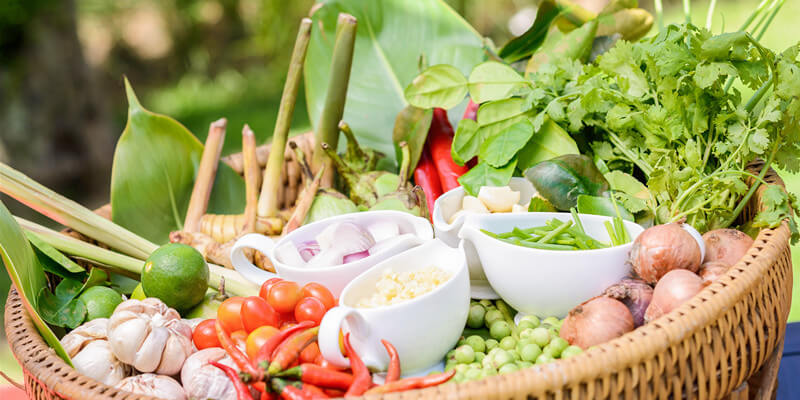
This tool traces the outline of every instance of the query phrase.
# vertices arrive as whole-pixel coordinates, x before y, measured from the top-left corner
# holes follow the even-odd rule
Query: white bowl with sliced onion
[[[425,219],[401,211],[367,211],[336,216],[302,226],[276,241],[261,234],[248,234],[236,241],[231,252],[231,260],[235,269],[247,279],[259,285],[268,279],[278,277],[294,281],[301,285],[311,282],[323,284],[337,297],[352,279],[385,259],[417,246],[433,238],[432,225]],[[277,273],[272,273],[256,267],[245,255],[245,249],[256,249],[270,259]]]

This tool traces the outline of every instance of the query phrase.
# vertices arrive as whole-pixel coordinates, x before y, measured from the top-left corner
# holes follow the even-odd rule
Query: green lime
[[[141,283],[139,283],[135,288],[131,294],[131,299],[140,300],[144,300],[146,297]]]
[[[84,291],[78,298],[85,304],[87,311],[86,321],[101,318],[109,318],[115,309],[122,301],[122,297],[119,293],[112,289],[104,286],[94,286]]]
[[[217,317],[217,310],[224,300],[225,298],[216,291],[209,288],[202,301],[202,302],[190,309],[184,316],[187,319],[201,318],[206,319],[213,319]]]
[[[188,310],[203,301],[208,287],[209,271],[208,265],[202,255],[191,246],[177,243],[171,243],[160,247],[151,254],[146,261],[142,271],[141,278],[142,287],[146,296],[159,298],[168,306],[182,312]]]

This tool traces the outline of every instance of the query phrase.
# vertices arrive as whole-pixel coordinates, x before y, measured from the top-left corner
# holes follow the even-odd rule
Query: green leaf
[[[567,154],[553,159],[541,162],[526,170],[524,174],[537,190],[540,196],[546,199],[559,210],[568,210],[576,205],[577,197],[582,194],[598,196],[608,189],[608,184],[603,176],[589,157],[582,155]]]
[[[613,217],[617,216],[617,207],[619,210],[619,214],[624,220],[634,221],[634,216],[626,209],[619,204],[615,207],[613,203],[609,198],[597,196],[583,195],[579,195],[577,198],[577,209],[579,213],[586,214],[599,215]]]
[[[515,156],[520,149],[524,147],[533,134],[533,127],[528,120],[523,120],[488,138],[481,144],[480,151],[480,158],[482,162],[487,162],[491,167],[499,168],[507,164],[509,160]]]
[[[534,53],[542,44],[547,36],[552,23],[559,15],[561,10],[553,0],[545,0],[539,4],[534,22],[528,30],[521,35],[512,39],[508,42],[498,51],[498,55],[507,62],[511,63],[527,57]]]
[[[483,139],[479,132],[477,123],[474,120],[466,119],[459,122],[458,126],[455,133],[451,150],[451,155],[456,164],[463,165],[469,160],[478,155],[480,146]]]
[[[527,84],[527,81],[512,68],[510,66],[494,61],[487,61],[475,67],[470,74],[469,79],[469,92],[473,102],[479,104],[491,101],[504,99],[511,95],[513,91],[522,85]]]
[[[697,66],[695,71],[694,80],[700,88],[706,89],[722,78],[720,77],[737,76],[737,69],[729,62],[712,62],[710,63],[703,63]]]
[[[78,273],[85,272],[85,269],[67,257],[59,251],[44,241],[35,234],[29,231],[25,231],[26,236],[33,247],[47,257],[67,271],[71,273]]]
[[[155,243],[167,243],[169,232],[181,229],[204,146],[182,125],[169,117],[149,112],[141,106],[126,78],[125,82],[129,105],[127,124],[118,142],[114,156],[111,187],[112,221]],[[236,214],[243,212],[245,191],[243,179],[224,163],[220,163],[209,203],[208,213]]]
[[[38,307],[39,293],[43,290],[47,290],[47,279],[43,269],[36,256],[32,247],[26,238],[18,224],[2,202],[0,202],[0,255],[11,279],[18,291],[23,303],[42,337],[48,344],[68,365],[72,366],[71,360],[61,345],[58,339],[50,328],[42,319]]]
[[[109,278],[111,283],[111,287],[117,291],[121,293],[126,295],[130,295],[139,284],[139,281],[133,279],[126,276],[115,273],[111,273]]]
[[[460,177],[458,181],[470,195],[476,196],[481,187],[486,186],[503,186],[508,184],[515,170],[517,161],[514,159],[501,168],[494,168],[484,162],[480,162],[468,172]]]
[[[310,121],[317,125],[325,99],[337,18],[340,12],[349,13],[358,19],[358,26],[348,94],[343,119],[348,122],[361,143],[393,157],[394,153],[390,134],[396,116],[406,105],[404,90],[419,73],[418,61],[423,54],[429,65],[445,64],[454,66],[465,77],[475,65],[484,60],[483,39],[473,28],[442,0],[381,0],[326,0],[318,3],[312,17],[314,23],[304,67],[306,97]]]
[[[554,30],[550,32],[540,50],[534,53],[528,62],[525,73],[528,74],[538,71],[542,65],[546,64],[560,58],[564,59],[586,61],[592,49],[592,45],[596,36],[598,28],[597,20],[592,20],[578,28],[564,34],[557,30]]]
[[[404,141],[408,144],[411,156],[411,162],[408,174],[412,174],[420,158],[433,117],[433,109],[422,109],[409,105],[402,110],[396,117],[393,133],[393,140],[395,144],[398,144]],[[395,154],[397,159],[401,159],[401,149],[396,145]]]
[[[87,289],[91,287],[103,284],[109,280],[109,275],[103,269],[94,267],[96,268],[91,268],[88,278],[83,283],[80,289],[79,293],[81,293]]]
[[[476,115],[476,120],[479,126],[482,127],[502,122],[523,114],[529,110],[530,106],[521,98],[511,98],[507,99],[489,102],[480,106]]]
[[[529,212],[553,212],[557,211],[554,206],[542,197],[534,196],[531,200],[528,209]]]
[[[540,162],[567,154],[579,154],[579,150],[576,143],[568,133],[551,119],[547,118],[546,121],[539,130],[535,133],[522,150],[518,153],[519,161],[518,165],[519,169],[523,171]]]
[[[64,302],[67,302],[77,297],[80,293],[83,287],[83,285],[81,281],[70,279],[64,279],[56,286],[55,293],[55,297]]]
[[[73,329],[79,326],[85,318],[87,311],[85,304],[79,299],[74,297],[70,298],[59,297],[58,294],[54,295],[49,292],[46,288],[43,288],[39,295],[39,299],[41,314],[43,319],[53,326],[66,327]]]
[[[452,66],[443,64],[439,64],[428,68],[415,78],[413,80],[405,90],[404,94],[406,99],[411,105],[422,108],[432,108],[437,107],[447,109],[454,107],[462,101],[467,93],[467,80],[461,72],[456,68]]]

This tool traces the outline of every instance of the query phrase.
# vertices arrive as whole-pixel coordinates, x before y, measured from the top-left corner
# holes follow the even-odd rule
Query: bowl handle
[[[276,262],[273,254],[274,244],[273,240],[266,236],[255,233],[251,233],[243,236],[236,241],[231,250],[230,259],[236,271],[237,271],[248,280],[259,285],[268,279],[279,276],[276,274],[262,269],[252,264],[244,254],[244,249],[248,248],[257,250],[265,255],[275,266]]]
[[[342,355],[339,343],[339,334],[345,321],[349,318],[348,331],[351,335],[351,343],[365,365],[373,369],[383,370],[386,366],[378,352],[385,352],[384,348],[377,349],[374,343],[378,340],[371,337],[371,333],[367,322],[357,309],[345,306],[337,306],[327,311],[321,322],[318,337],[318,342],[321,355],[329,362],[340,367],[350,367],[350,361]]]

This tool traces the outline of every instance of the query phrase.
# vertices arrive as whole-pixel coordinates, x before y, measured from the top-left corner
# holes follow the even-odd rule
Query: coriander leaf
[[[648,83],[646,78],[639,65],[636,61],[639,58],[634,55],[634,46],[629,42],[619,41],[616,46],[600,57],[598,64],[601,69],[613,76],[615,76],[622,92],[637,98],[644,96],[648,90]]]
[[[473,196],[477,196],[479,189],[484,186],[503,186],[508,184],[515,170],[517,161],[516,159],[512,159],[509,163],[501,168],[494,168],[484,162],[479,163],[465,174],[458,178],[458,182],[463,186],[467,193]]]
[[[792,234],[792,243],[796,243],[798,236],[798,232],[796,224],[794,220],[792,203],[788,194],[781,186],[775,185],[770,185],[762,192],[761,197],[762,209],[755,217],[752,222],[752,227],[763,228],[774,228],[780,225],[781,221],[788,220]]]
[[[747,33],[743,31],[724,33],[710,38],[702,43],[699,54],[702,59],[713,60],[727,60],[731,58],[730,53],[741,54],[749,45],[749,41],[747,37]]]
[[[800,67],[794,63],[781,60],[778,64],[777,71],[778,81],[776,90],[776,94],[782,98],[786,99],[800,97]]]
[[[421,108],[432,108],[437,107],[447,109],[454,107],[462,101],[467,93],[467,80],[459,70],[452,66],[444,64],[438,64],[430,67],[417,76],[405,90],[404,94],[407,101],[412,105]]]
[[[486,139],[480,146],[480,158],[482,162],[487,162],[491,167],[499,168],[507,164],[510,159],[514,157],[517,153],[530,139],[534,131],[533,127],[528,120],[523,120]]]
[[[453,159],[457,164],[462,165],[467,161],[471,159],[477,155],[483,138],[478,132],[478,125],[474,120],[468,119],[464,119],[459,122],[455,133],[451,150],[451,155]]]
[[[720,77],[735,76],[737,75],[737,69],[729,62],[713,62],[709,63],[705,63],[698,65],[695,71],[694,80],[699,87],[705,89],[711,86],[720,80]]]
[[[470,95],[473,101],[478,104],[484,103],[488,101],[501,100],[507,98],[514,90],[522,85],[526,85],[527,81],[512,68],[507,65],[494,61],[487,61],[476,66],[470,74],[468,86]]]

